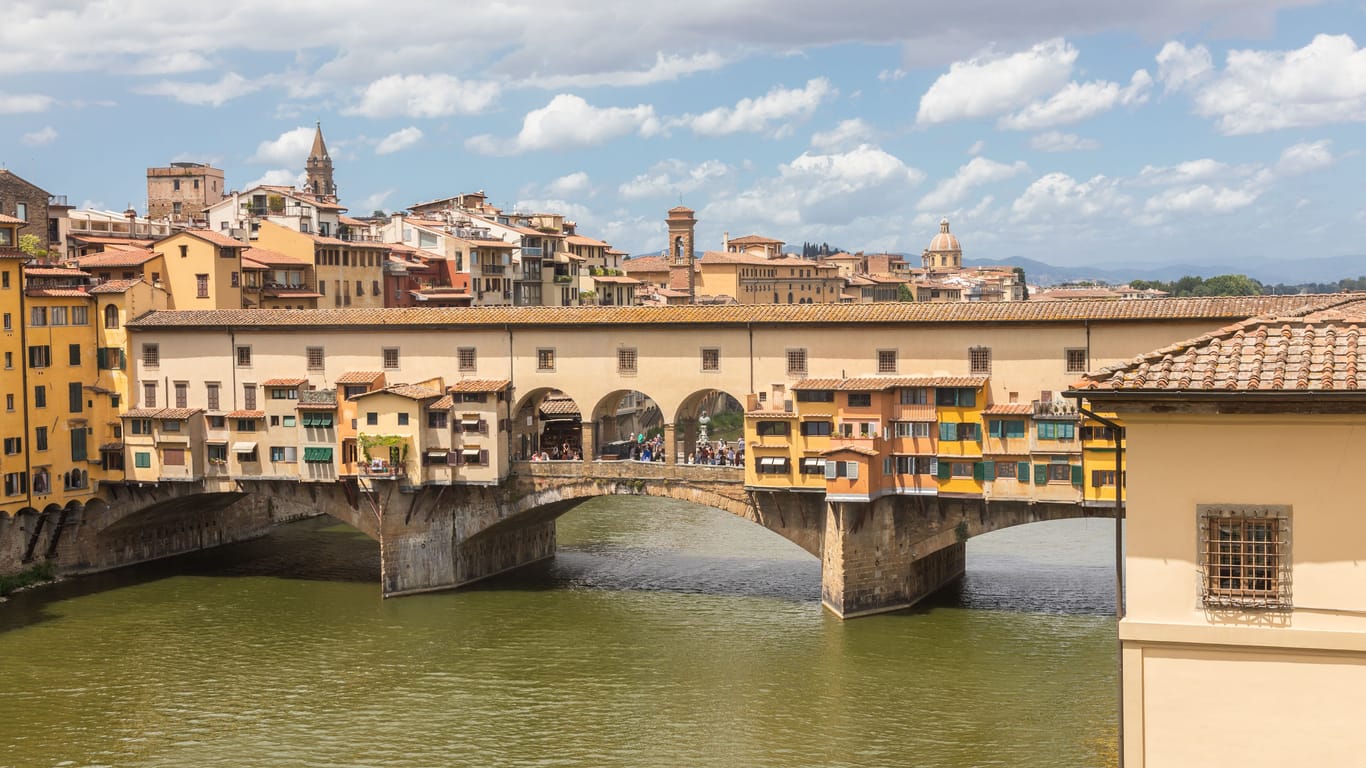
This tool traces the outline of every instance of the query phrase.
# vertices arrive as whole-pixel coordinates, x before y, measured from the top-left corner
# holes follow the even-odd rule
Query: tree
[[[1021,287],[1023,301],[1029,299],[1029,293],[1025,271],[1023,267],[1017,266],[1013,268],[1013,270]]]
[[[907,284],[902,283],[897,286],[897,300],[901,302],[912,302],[916,300],[913,293]]]
[[[21,252],[32,258],[45,258],[49,252],[41,247],[41,241],[36,235],[30,234],[24,234],[19,237],[18,246]]]
[[[1194,295],[1203,296],[1244,296],[1261,295],[1264,289],[1260,282],[1241,274],[1235,274],[1214,276],[1205,281],[1199,286]]]
[[[384,210],[380,209],[376,209],[372,211],[371,217],[377,219],[388,218],[388,214]]]

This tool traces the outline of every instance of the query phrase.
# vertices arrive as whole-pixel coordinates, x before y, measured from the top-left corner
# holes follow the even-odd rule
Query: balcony
[[[543,256],[543,247],[536,247],[525,246],[521,247],[522,257],[539,258]]]
[[[488,275],[501,275],[505,274],[507,269],[505,265],[497,264],[481,264],[479,266],[481,274]]]
[[[1079,418],[1078,406],[1075,400],[1034,400],[1032,402],[1033,416],[1040,417]]]

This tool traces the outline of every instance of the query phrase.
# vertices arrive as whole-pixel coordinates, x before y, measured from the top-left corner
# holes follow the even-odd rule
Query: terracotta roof
[[[205,229],[186,229],[184,233],[222,247],[239,248],[244,249],[248,247],[247,244],[213,230]]]
[[[127,291],[137,284],[142,282],[142,278],[134,278],[130,279],[125,279],[109,280],[92,287],[87,291],[91,294],[114,294],[123,293]]]
[[[103,267],[124,267],[141,266],[159,255],[147,249],[108,250],[75,259],[79,267],[86,270]]]
[[[845,452],[851,452],[867,456],[875,456],[879,455],[878,451],[870,447],[849,444],[832,446],[819,454],[823,456],[827,456]]]
[[[264,266],[297,266],[301,267],[310,265],[310,262],[292,256],[268,249],[257,247],[249,247],[242,254],[243,262],[251,261]]]
[[[599,283],[612,284],[621,284],[638,285],[642,282],[634,278],[623,276],[609,276],[603,275],[601,276],[591,276],[592,280]]]
[[[1366,345],[1361,338],[1366,329],[1366,299],[1343,306],[1299,316],[1255,318],[1145,354],[1124,365],[1107,368],[1081,380],[1076,388],[1090,392],[1293,392],[1297,391],[1340,392],[1366,391]]]
[[[388,386],[378,390],[374,390],[358,395],[356,399],[381,394],[390,394],[409,399],[417,400],[441,397],[442,391],[428,387],[413,385],[400,384]]]
[[[627,273],[636,272],[660,272],[667,271],[670,266],[664,256],[643,256],[629,259],[622,262],[621,268]]]
[[[1004,415],[1031,415],[1033,412],[1033,406],[1028,403],[1001,403],[990,405],[982,411],[983,416]]]
[[[226,418],[242,419],[245,418],[264,418],[264,411],[256,410],[235,410],[226,414]]]
[[[22,225],[27,223],[25,220],[4,214],[0,214],[0,224],[17,224]]]
[[[132,328],[196,328],[249,327],[267,329],[376,326],[440,328],[458,326],[633,325],[690,323],[784,325],[819,324],[856,324],[971,323],[980,324],[1096,321],[1242,319],[1268,313],[1295,315],[1359,299],[1359,295],[1325,294],[1318,295],[1155,299],[1140,301],[1082,301],[963,303],[895,302],[847,304],[614,307],[431,307],[297,310],[190,310],[153,312],[128,324]]]
[[[339,223],[357,227],[364,227],[368,228],[368,223],[355,218],[343,215],[339,215],[338,218]]]
[[[804,379],[792,385],[794,391],[801,390],[874,391],[906,387],[980,387],[986,384],[989,377],[985,376],[862,376],[864,377]]]
[[[579,415],[580,413],[578,406],[571,398],[565,397],[547,397],[541,404],[539,409],[541,413],[549,415]]]
[[[168,408],[163,410],[155,417],[161,419],[182,420],[187,419],[197,414],[202,412],[202,409],[194,408]]]
[[[277,387],[300,386],[307,383],[307,378],[276,378],[267,380],[260,385],[263,386],[272,386]]]
[[[469,392],[478,393],[489,393],[502,391],[512,384],[509,380],[462,379],[447,387],[448,392],[459,393]]]
[[[77,232],[68,233],[67,240],[75,240],[83,243],[109,245],[143,247],[150,246],[153,241],[141,238],[119,237],[103,235],[94,235]]]
[[[338,407],[335,402],[331,401],[305,402],[301,401],[295,405],[295,410],[324,410],[329,411],[334,410]]]
[[[30,257],[16,247],[0,247],[0,259],[11,259],[27,261]]]
[[[428,410],[452,410],[454,403],[453,396],[447,395],[440,398],[427,406]]]
[[[130,409],[120,414],[120,418],[154,418],[160,414],[162,409],[154,408],[138,408],[134,409]]]
[[[779,240],[756,235],[749,235],[729,239],[729,244],[738,244],[742,245],[751,244],[784,244],[784,241]]]
[[[25,290],[25,295],[35,297],[59,297],[64,298],[87,297],[90,295],[84,290],[77,288],[34,288]]]
[[[380,372],[360,371],[355,372],[347,372],[341,375],[336,381],[337,384],[371,384],[382,377],[384,374]],[[264,310],[268,312],[279,312],[285,310]]]
[[[575,234],[576,235],[570,235],[565,238],[567,244],[571,245],[575,245],[606,248],[609,245],[605,242],[584,236]]]
[[[24,274],[28,276],[51,277],[89,277],[91,273],[73,268],[46,266],[31,266],[24,269]]]

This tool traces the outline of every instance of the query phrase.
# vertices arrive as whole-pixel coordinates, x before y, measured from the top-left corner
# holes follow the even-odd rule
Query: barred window
[[[555,368],[555,350],[552,348],[541,348],[537,350],[537,371],[553,371]]]
[[[786,351],[787,365],[787,371],[788,375],[801,375],[803,376],[807,374],[807,351],[804,347],[800,349],[789,349]]]
[[[1087,373],[1087,350],[1084,348],[1069,348],[1065,350],[1065,364],[1067,373]]]
[[[990,374],[991,370],[991,349],[988,347],[974,347],[969,350],[970,373],[975,374]]]
[[[159,344],[148,344],[146,343],[142,345],[142,361],[144,366],[150,368],[154,368],[159,366]]]
[[[877,369],[879,374],[895,374],[897,371],[897,354],[896,350],[879,350],[877,353]]]
[[[458,367],[458,371],[468,373],[475,372],[477,367],[477,357],[476,348],[472,347],[462,347],[457,349]]]
[[[306,359],[307,369],[311,371],[323,370],[325,355],[323,347],[306,347]]]
[[[1291,607],[1290,572],[1290,507],[1285,505],[1197,505],[1200,534],[1201,595],[1207,607],[1286,609]]]
[[[239,367],[250,367],[252,363],[251,347],[246,345],[236,346],[236,362]]]
[[[388,347],[382,349],[382,364],[384,369],[389,370],[399,369],[399,348]]]
[[[619,348],[617,352],[619,374],[633,374],[637,372],[637,352],[636,348]]]
[[[720,353],[718,348],[705,348],[701,350],[701,369],[704,371],[719,371],[720,363]]]

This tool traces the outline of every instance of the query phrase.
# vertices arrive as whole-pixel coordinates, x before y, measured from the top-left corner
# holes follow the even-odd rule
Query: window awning
[[[443,449],[439,450],[430,450],[426,452],[429,457],[434,458],[439,458],[444,460],[446,457],[448,452]]]
[[[305,447],[303,459],[307,462],[331,462],[333,455],[333,448],[329,447]]]
[[[328,427],[333,426],[334,416],[330,413],[312,413],[304,412],[301,416],[301,425],[307,427]]]
[[[257,446],[256,442],[242,441],[233,443],[232,450],[235,453],[250,453],[255,451]]]

